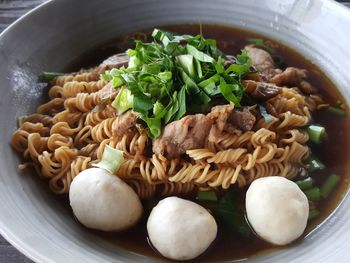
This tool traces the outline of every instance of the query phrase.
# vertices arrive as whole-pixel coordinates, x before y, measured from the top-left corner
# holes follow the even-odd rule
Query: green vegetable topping
[[[314,155],[310,155],[306,161],[306,165],[307,169],[311,172],[321,170],[323,170],[327,167]]]
[[[114,174],[120,167],[124,161],[123,152],[119,150],[113,148],[107,145],[106,146],[103,153],[101,161],[98,163],[92,165],[94,166],[105,169],[106,170],[112,174]]]
[[[321,190],[321,195],[323,198],[327,198],[331,193],[334,189],[338,183],[340,179],[340,177],[334,174],[331,174],[326,180],[321,187],[320,192]]]
[[[211,191],[199,191],[197,194],[197,195],[196,199],[200,201],[216,201],[218,200],[215,192]]]
[[[154,139],[160,136],[162,128],[168,123],[179,119],[185,115],[200,112],[203,107],[209,107],[208,103],[213,100],[225,100],[239,106],[245,89],[240,82],[240,78],[251,71],[252,62],[245,49],[233,60],[237,61],[226,69],[225,65],[226,57],[216,46],[216,41],[212,39],[206,39],[201,35],[194,36],[186,35],[178,35],[155,28],[152,34],[154,41],[150,43],[145,43],[141,41],[136,41],[135,48],[127,51],[129,58],[128,68],[113,69],[102,74],[101,78],[106,81],[112,81],[114,88],[121,87],[120,92],[112,104],[120,113],[132,108],[145,123],[150,137]]]
[[[236,62],[236,64],[232,64],[226,69],[226,73],[228,73],[232,72],[240,76],[245,74],[248,72],[252,65],[252,61],[248,54],[247,50],[245,49],[244,49],[241,54],[237,55]]]
[[[320,201],[321,193],[320,194],[320,189],[317,187],[313,187],[313,188],[305,190],[304,192],[307,197],[309,201]]]
[[[229,228],[233,232],[241,234],[243,236],[247,237],[251,234],[251,230],[244,217],[244,213],[243,212],[238,210],[234,194],[230,191],[228,191],[222,198],[219,202],[218,207],[216,212],[218,216]]]
[[[303,180],[297,181],[295,182],[299,187],[302,191],[304,191],[313,187],[313,183],[314,183],[312,178],[310,177],[307,178]]]
[[[55,79],[56,77],[64,75],[64,73],[50,72],[41,72],[43,73],[39,76],[39,80],[40,82],[44,82],[48,83]]]
[[[328,112],[333,114],[337,116],[343,117],[346,116],[346,111],[338,107],[329,106],[327,109]]]
[[[307,132],[309,136],[310,141],[314,143],[319,144],[323,142],[326,137],[327,137],[325,128],[321,126],[315,125],[309,125],[306,129]]]

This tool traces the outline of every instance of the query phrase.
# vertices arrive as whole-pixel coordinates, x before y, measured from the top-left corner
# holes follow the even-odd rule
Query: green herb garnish
[[[248,38],[246,39],[247,43],[255,45],[256,47],[264,50],[268,52],[272,57],[275,62],[278,66],[282,66],[284,63],[282,56],[278,54],[275,50],[268,45],[264,39],[258,38]]]
[[[112,104],[118,111],[123,112],[131,108],[136,112],[145,123],[150,137],[154,139],[160,136],[163,127],[169,122],[178,120],[186,114],[199,112],[201,108],[208,106],[209,101],[225,99],[239,107],[245,89],[240,82],[241,77],[250,72],[252,63],[245,49],[235,58],[236,62],[225,69],[225,62],[226,57],[216,46],[216,41],[212,39],[206,39],[201,35],[194,36],[186,35],[178,35],[155,28],[152,34],[154,41],[150,43],[145,43],[137,40],[135,48],[127,51],[129,58],[128,68],[113,69],[101,75],[101,78],[112,83],[115,88],[123,86],[120,92]]]

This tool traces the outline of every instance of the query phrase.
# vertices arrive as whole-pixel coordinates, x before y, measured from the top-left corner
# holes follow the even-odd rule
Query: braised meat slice
[[[98,91],[98,93],[100,100],[102,100],[112,98],[119,92],[113,87],[112,82],[111,80],[110,82],[105,85],[102,89]]]
[[[125,53],[119,53],[109,57],[102,62],[100,66],[105,67],[108,69],[117,68],[119,68],[123,66],[127,66],[129,61],[129,58],[127,54]]]
[[[210,129],[208,140],[212,142],[214,142],[220,135],[224,129],[227,124],[227,122],[234,109],[234,106],[230,104],[226,104],[228,105],[222,105],[216,106],[212,108],[210,113],[207,116],[212,119],[212,123],[213,123]]]
[[[301,69],[292,67],[288,67],[282,72],[276,75],[272,78],[271,77],[271,82],[276,84],[277,85],[284,85],[289,86],[289,85],[293,86],[297,85],[303,80],[307,78],[306,70]]]
[[[223,131],[230,132],[230,131],[237,132],[237,128],[244,131],[251,130],[255,123],[256,119],[248,107],[243,108],[243,110],[234,109],[233,105],[228,104],[213,107],[210,113],[206,115],[200,114],[192,115],[188,115],[179,120],[166,125],[161,136],[157,139],[153,141],[153,152],[157,154],[162,154],[170,158],[178,157],[185,153],[188,150],[200,148],[204,147],[207,141],[213,142],[219,138]]]
[[[256,121],[256,117],[251,112],[249,108],[250,107],[244,107],[242,111],[236,109],[233,111],[232,112],[229,119],[229,124],[233,125],[235,126],[241,130],[246,131],[250,131],[253,127]]]
[[[282,92],[282,88],[277,86],[276,85],[271,83],[261,82],[250,80],[244,80],[243,83],[246,89],[246,91],[251,97],[260,102],[266,101],[269,99],[274,97]]]
[[[153,141],[153,152],[157,154],[163,154],[169,158],[173,158],[184,154],[187,150],[199,148],[203,148],[210,129],[213,123],[213,120],[207,116],[202,114],[197,114],[195,115],[188,115],[177,121],[172,122],[166,125],[160,138]]]
[[[138,113],[137,113],[132,110],[130,110],[126,112],[118,116],[118,117],[114,123],[113,124],[112,129],[113,137],[117,139],[121,138],[122,136],[128,132],[131,128],[135,127],[137,120],[139,116]]]
[[[275,69],[275,65],[273,60],[270,54],[266,51],[262,49],[258,48],[253,45],[247,45],[249,46],[245,46],[245,48],[248,52],[249,57],[252,59],[253,66],[259,71],[262,72]]]
[[[282,72],[278,74],[277,74],[270,79],[270,82],[280,86],[296,87],[300,88],[302,92],[306,94],[310,94],[314,92],[314,88],[310,85],[310,83],[306,81],[307,77],[307,72],[306,70],[293,67],[288,67]]]
[[[281,72],[281,70],[276,68],[275,64],[272,57],[271,56],[268,52],[262,49],[258,48],[253,45],[247,45],[249,46],[245,46],[245,48],[248,52],[248,54],[252,60],[252,63],[254,67],[259,73],[264,80],[267,81],[272,77],[277,74]]]

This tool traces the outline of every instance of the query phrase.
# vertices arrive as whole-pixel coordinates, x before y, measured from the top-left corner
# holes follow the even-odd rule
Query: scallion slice
[[[326,131],[324,127],[323,126],[315,125],[309,125],[306,130],[309,136],[310,141],[314,143],[319,144],[323,142],[323,141],[326,137]]]
[[[102,155],[102,158],[100,162],[96,164],[92,165],[96,167],[102,168],[113,174],[118,170],[124,161],[123,152],[123,151],[118,150],[108,145],[107,144]]]
[[[316,187],[314,187],[312,188],[304,191],[304,192],[308,199],[308,200],[313,201],[320,201],[321,193],[320,194],[320,189]]]
[[[314,155],[310,155],[306,162],[306,165],[309,171],[311,172],[319,170],[323,170],[327,167]]]
[[[215,192],[211,191],[199,191],[197,194],[197,195],[196,199],[200,201],[216,201],[218,200]]]
[[[310,177],[307,178],[303,180],[300,180],[295,182],[299,187],[302,191],[304,191],[313,187],[313,183],[314,183],[313,179]]]
[[[324,199],[328,197],[334,189],[338,183],[340,179],[340,177],[334,174],[331,174],[326,180],[321,187],[320,192],[321,190],[321,195]]]
[[[337,116],[343,117],[346,116],[346,111],[342,109],[336,107],[330,106],[327,108],[327,112],[331,113]]]

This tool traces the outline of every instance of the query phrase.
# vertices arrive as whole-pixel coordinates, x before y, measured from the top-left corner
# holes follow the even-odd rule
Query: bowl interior
[[[344,32],[350,27],[350,19],[349,12],[333,2],[322,0],[300,1],[296,0],[280,1],[275,0],[261,1],[218,0],[218,1],[201,0],[186,1],[154,0],[146,1],[138,0],[122,1],[104,0],[76,1],[62,0],[48,2],[11,26],[0,37],[0,83],[1,87],[0,138],[1,147],[0,156],[0,199],[2,203],[0,210],[0,230],[5,237],[28,256],[37,261],[54,262],[152,262],[156,260],[132,253],[112,245],[86,230],[75,222],[69,209],[62,205],[58,197],[50,193],[45,182],[36,177],[25,174],[21,175],[17,167],[20,160],[10,146],[11,133],[16,129],[16,119],[20,116],[34,111],[37,105],[45,99],[45,86],[37,84],[37,76],[43,71],[68,71],[76,60],[102,43],[129,32],[151,27],[172,24],[198,23],[232,25],[264,34],[298,50],[310,60],[316,63],[333,80],[349,104],[350,68],[350,40]],[[309,261],[325,262],[345,259],[350,247],[350,232],[346,231],[350,224],[347,218],[350,213],[346,207],[350,205],[350,201],[347,197],[340,207],[322,227],[307,237],[305,241],[287,249],[272,254],[251,259],[250,262],[269,262],[282,259],[292,262]]]

